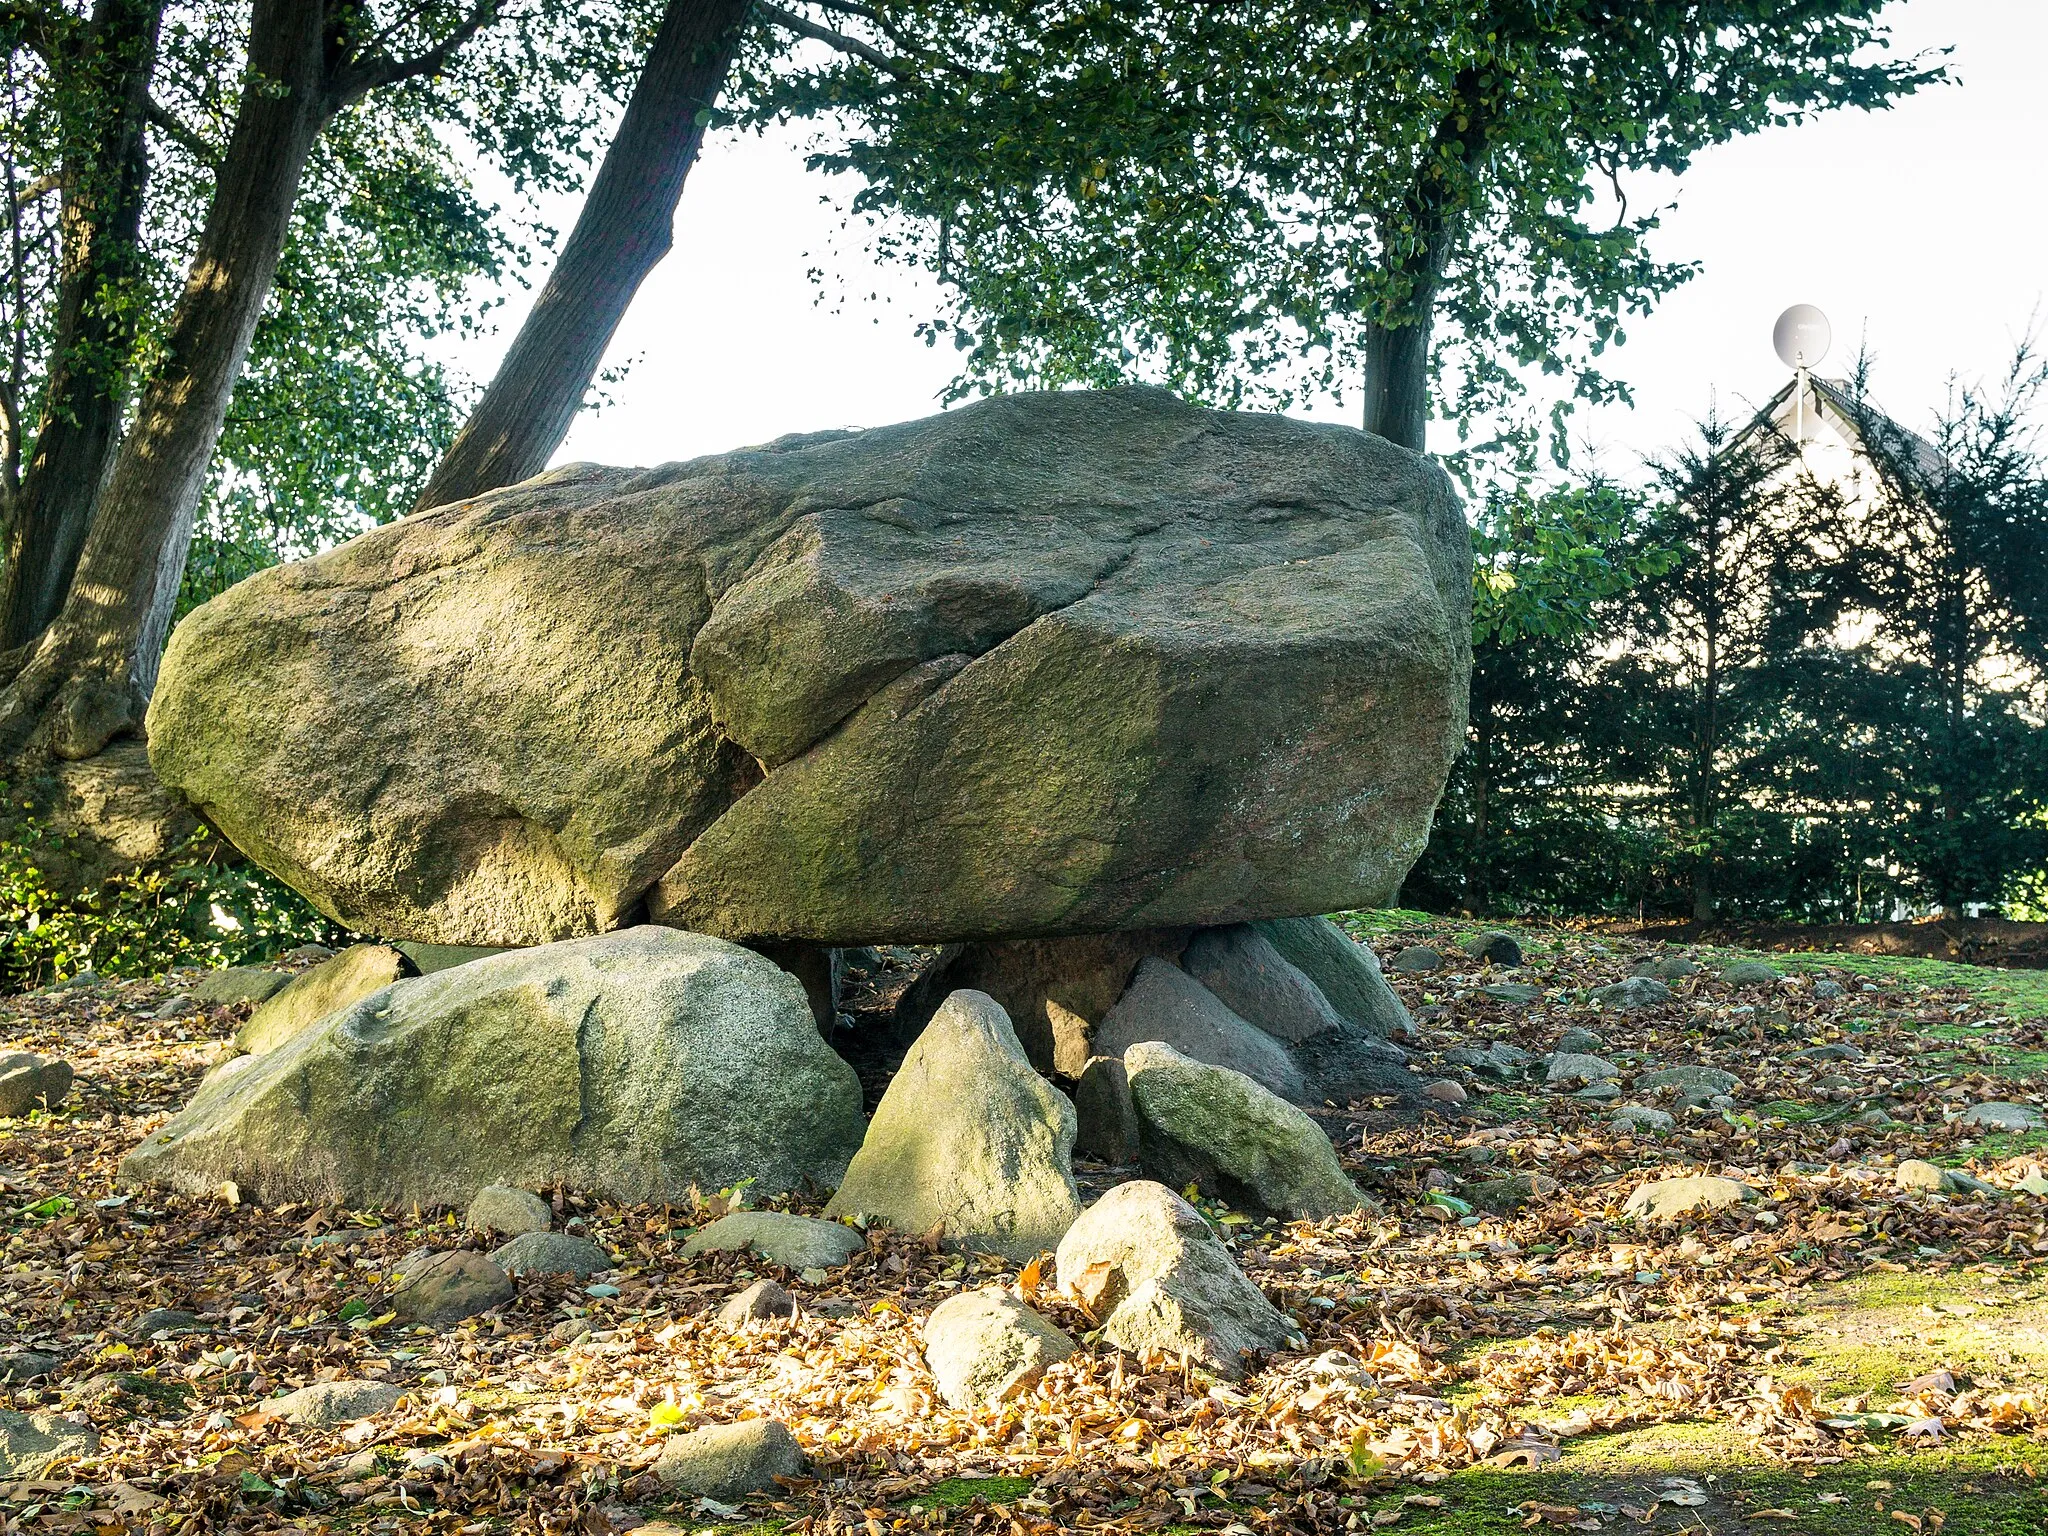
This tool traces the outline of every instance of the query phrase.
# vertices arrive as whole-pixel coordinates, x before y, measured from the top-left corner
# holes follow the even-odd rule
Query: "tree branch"
[[[0,35],[12,35],[47,63],[55,63],[66,42],[65,34],[73,18],[53,13],[42,6],[9,3],[0,5]]]
[[[217,168],[217,152],[202,136],[152,97],[147,101],[145,111],[148,122],[189,154],[202,165],[210,169]]]
[[[17,211],[25,208],[40,198],[62,186],[62,178],[55,174],[48,174],[25,183],[16,189],[14,195],[14,206]]]
[[[455,54],[496,18],[501,0],[477,0],[461,23],[439,43],[409,58],[398,59],[382,54],[366,57],[339,72],[334,83],[334,98],[338,107],[348,105],[371,91],[406,80],[440,74]]]
[[[896,80],[908,79],[907,74],[892,60],[870,45],[812,21],[765,0],[754,0],[754,9],[763,19],[798,35],[825,43],[836,50],[858,58]]]

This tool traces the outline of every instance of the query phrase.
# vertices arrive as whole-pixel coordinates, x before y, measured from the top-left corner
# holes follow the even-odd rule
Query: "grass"
[[[1438,1510],[1403,1502],[1409,1490],[1372,1499],[1374,1512],[1401,1510],[1395,1529],[1411,1536],[1509,1536],[1529,1528],[1552,1529],[1530,1506],[1573,1507],[1598,1518],[1608,1528],[1735,1532],[1807,1532],[1829,1536],[1903,1536],[1917,1526],[1895,1519],[1895,1512],[1925,1523],[1927,1511],[1939,1512],[1941,1536],[2038,1536],[2048,1529],[2048,1490],[2033,1473],[2048,1466],[2042,1447],[2023,1439],[2002,1438],[1955,1450],[1933,1449],[1909,1455],[1887,1452],[1848,1464],[1807,1469],[1778,1466],[1732,1468],[1717,1456],[1687,1460],[1682,1454],[1626,1472],[1588,1473],[1556,1467],[1535,1471],[1472,1470],[1452,1475],[1428,1491],[1445,1502]],[[1655,1526],[1641,1526],[1615,1513],[1622,1507],[1645,1508],[1667,1479],[1692,1484],[1708,1500],[1704,1506],[1660,1506]]]
[[[2048,971],[2000,969],[1913,957],[1877,956],[1816,951],[1761,954],[1732,950],[1724,952],[1729,959],[1761,958],[1788,971],[1806,971],[1834,967],[1876,981],[1903,982],[1938,988],[1958,987],[2013,1019],[2048,1017]]]

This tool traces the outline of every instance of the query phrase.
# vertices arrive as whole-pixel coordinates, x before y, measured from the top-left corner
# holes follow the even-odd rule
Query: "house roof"
[[[1942,455],[1935,445],[1897,422],[1865,395],[1860,401],[1847,381],[1804,375],[1808,386],[1808,408],[1843,438],[1850,450],[1869,458],[1871,451],[1868,436],[1880,435],[1892,461],[1910,465],[1919,476],[1930,481],[1940,476],[1944,466]],[[1770,398],[1738,437],[1739,442],[1769,424],[1781,428],[1794,411],[1794,394],[1800,379],[1795,375]]]

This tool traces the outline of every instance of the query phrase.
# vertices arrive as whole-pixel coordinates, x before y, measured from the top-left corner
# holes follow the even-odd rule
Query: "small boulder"
[[[934,1309],[923,1328],[924,1355],[944,1400],[953,1408],[977,1410],[1006,1402],[1033,1387],[1050,1365],[1073,1354],[1074,1341],[1006,1290],[980,1290],[953,1296]]]
[[[1633,976],[1620,982],[1593,989],[1590,996],[1597,1005],[1608,1009],[1630,1010],[1669,1002],[1673,996],[1670,988],[1662,982],[1646,976]]]
[[[1442,1079],[1428,1084],[1424,1090],[1425,1097],[1436,1102],[1448,1105],[1461,1105],[1467,1102],[1468,1096],[1463,1086],[1454,1080]]]
[[[1362,1208],[1367,1202],[1341,1168],[1326,1133],[1304,1113],[1243,1074],[1190,1059],[1162,1042],[1141,1042],[1124,1057],[1140,1128],[1141,1160],[1147,1174],[1177,1188],[1193,1183],[1245,1209],[1304,1219],[1318,1219]]]
[[[602,1247],[586,1238],[548,1231],[534,1231],[521,1234],[491,1251],[490,1260],[509,1276],[536,1274],[570,1274],[582,1279],[616,1268],[618,1263]]]
[[[1753,960],[1742,960],[1724,967],[1720,973],[1720,980],[1733,987],[1773,986],[1784,979],[1784,973],[1775,967],[1764,962]]]
[[[99,1435],[89,1424],[41,1413],[25,1413],[0,1408],[0,1479],[15,1480],[41,1479],[62,1464],[95,1454],[99,1446]]]
[[[1554,1051],[1569,1054],[1598,1054],[1606,1048],[1604,1039],[1594,1032],[1581,1027],[1573,1027],[1565,1030],[1559,1037],[1554,1047]]]
[[[1398,951],[1392,962],[1393,968],[1405,974],[1425,974],[1443,970],[1445,963],[1443,955],[1432,947],[1421,945],[1409,945]]]
[[[380,1416],[394,1408],[404,1395],[402,1387],[387,1382],[364,1380],[339,1380],[317,1383],[263,1402],[258,1406],[265,1415],[293,1424],[325,1427],[351,1423]]]
[[[38,1109],[55,1109],[67,1098],[74,1080],[73,1069],[66,1061],[30,1053],[17,1052],[0,1054],[0,1118],[18,1118]]]
[[[1676,1118],[1666,1111],[1651,1106],[1625,1105],[1618,1109],[1610,1123],[1613,1129],[1634,1132],[1642,1132],[1658,1135],[1668,1134],[1676,1129]]]
[[[466,1213],[466,1225],[473,1230],[504,1236],[515,1236],[548,1231],[552,1224],[552,1214],[549,1204],[535,1193],[501,1184],[486,1185],[472,1198]]]
[[[1814,982],[1812,990],[1815,997],[1823,999],[1839,999],[1845,995],[1846,990],[1841,983],[1830,978],[1823,978]]]
[[[1523,952],[1516,935],[1500,930],[1487,930],[1468,936],[1462,943],[1461,948],[1468,957],[1503,968],[1520,967],[1524,962]]]
[[[1092,1043],[1095,1054],[1123,1057],[1132,1046],[1143,1041],[1163,1041],[1191,1058],[1244,1073],[1282,1097],[1298,1103],[1309,1099],[1308,1086],[1299,1066],[1277,1039],[1247,1022],[1181,968],[1153,957],[1139,962],[1128,989],[1104,1017]]]
[[[1630,1196],[1624,1207],[1624,1214],[1640,1220],[1666,1220],[1697,1211],[1715,1212],[1761,1198],[1756,1190],[1736,1180],[1715,1176],[1685,1176],[1651,1181],[1640,1186]]]
[[[1900,1190],[1929,1193],[1942,1193],[1948,1191],[1949,1185],[1946,1172],[1936,1164],[1916,1159],[1901,1161],[1895,1169],[1894,1183]]]
[[[1617,1083],[1610,1081],[1591,1082],[1578,1090],[1574,1096],[1580,1099],[1599,1104],[1611,1103],[1623,1097],[1622,1090]]]
[[[1002,1009],[984,994],[958,990],[943,1003],[894,1076],[825,1215],[876,1218],[903,1232],[921,1234],[937,1228],[951,1245],[1026,1260],[1056,1244],[1081,1209],[1070,1166],[1077,1127],[1073,1105],[1034,1070]]]
[[[1101,1319],[1104,1338],[1145,1361],[1173,1362],[1183,1357],[1205,1372],[1231,1381],[1242,1378],[1246,1354],[1280,1349],[1299,1339],[1299,1331],[1243,1274],[1213,1230],[1194,1208],[1163,1185],[1142,1179],[1114,1187],[1083,1214],[1060,1243],[1056,1262],[1061,1290],[1093,1318]]]
[[[765,1260],[791,1271],[834,1270],[842,1267],[867,1247],[864,1234],[843,1224],[775,1212],[736,1211],[718,1219],[689,1237],[681,1253],[686,1260],[711,1252],[750,1250]]]
[[[1085,1064],[1074,1089],[1077,1122],[1076,1150],[1114,1166],[1135,1163],[1140,1155],[1139,1127],[1124,1063],[1117,1057],[1096,1056]]]
[[[797,1301],[790,1292],[772,1280],[763,1279],[756,1281],[731,1297],[721,1306],[716,1316],[719,1323],[729,1329],[737,1329],[749,1322],[790,1317],[797,1311]]]
[[[1484,986],[1479,989],[1482,995],[1511,1006],[1522,1007],[1542,1000],[1544,993],[1541,987],[1520,983],[1499,983]]]
[[[1657,1070],[1638,1076],[1635,1083],[1638,1089],[1653,1090],[1666,1087],[1676,1088],[1682,1098],[1695,1098],[1704,1101],[1716,1095],[1730,1094],[1742,1087],[1742,1080],[1736,1075],[1724,1069],[1695,1064],[1685,1064]]]
[[[1552,1053],[1548,1060],[1546,1082],[1551,1085],[1607,1081],[1618,1077],[1621,1071],[1616,1065],[1597,1055],[1563,1052]]]
[[[1957,1124],[1989,1131],[2015,1133],[2024,1133],[2042,1129],[2045,1123],[2041,1112],[2031,1105],[2000,1101],[1989,1101],[1970,1107],[1957,1118]]]
[[[198,1003],[211,1006],[228,1005],[241,1002],[260,1003],[266,1001],[293,980],[292,973],[259,966],[237,966],[213,972],[193,987],[189,995]]]
[[[732,1424],[710,1426],[687,1433],[670,1436],[653,1468],[662,1483],[704,1498],[727,1504],[752,1493],[776,1491],[776,1477],[801,1477],[808,1466],[801,1448],[786,1427],[772,1419],[754,1419]]]
[[[235,1035],[236,1045],[246,1053],[258,1055],[274,1050],[304,1029],[412,974],[410,963],[400,951],[386,944],[357,944],[297,976],[257,1008]]]
[[[1667,981],[1683,979],[1699,974],[1701,967],[1694,961],[1682,955],[1647,956],[1632,966],[1632,974]]]
[[[1355,941],[1326,916],[1260,920],[1252,925],[1290,962],[1305,975],[1348,1022],[1372,1038],[1388,1040],[1412,1036],[1414,1024],[1404,1004],[1386,981],[1373,950]]]
[[[401,1319],[438,1328],[451,1326],[512,1299],[515,1293],[511,1280],[498,1264],[474,1252],[455,1250],[435,1253],[409,1263],[392,1296],[392,1306]]]

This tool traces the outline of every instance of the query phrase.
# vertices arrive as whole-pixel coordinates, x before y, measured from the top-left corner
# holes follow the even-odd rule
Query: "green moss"
[[[1394,931],[1434,927],[1442,923],[1442,919],[1434,915],[1409,909],[1388,908],[1344,912],[1331,914],[1333,920],[1356,938],[1367,938]]]
[[[1943,1160],[1954,1163],[1965,1161],[1969,1157],[2000,1160],[2030,1153],[2038,1153],[2048,1148],[2048,1131],[2033,1131],[2022,1133],[1991,1132],[1986,1134],[1969,1144],[1966,1155]]]
[[[911,1501],[929,1506],[960,1507],[980,1498],[990,1503],[999,1503],[1023,1497],[1031,1491],[1034,1482],[1027,1478],[998,1476],[977,1478],[963,1477],[948,1478]]]

